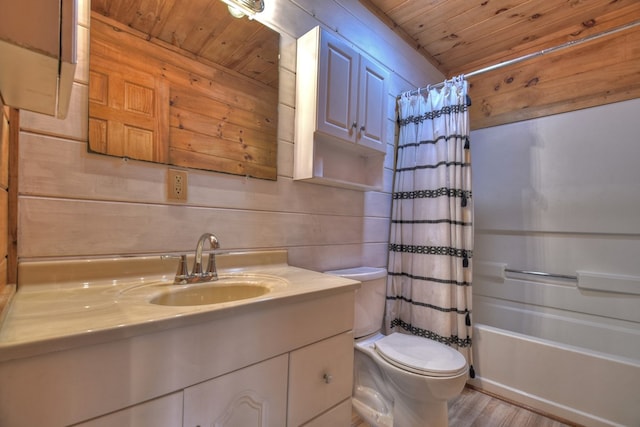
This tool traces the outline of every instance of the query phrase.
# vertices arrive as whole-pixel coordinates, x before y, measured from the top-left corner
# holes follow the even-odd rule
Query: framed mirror
[[[232,17],[224,3],[218,0],[91,0],[89,107],[89,150],[96,153],[173,165],[275,180],[277,176],[277,130],[279,34],[254,20]]]

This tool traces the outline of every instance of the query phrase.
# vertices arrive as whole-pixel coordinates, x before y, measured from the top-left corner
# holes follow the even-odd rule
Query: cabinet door
[[[320,63],[318,89],[318,108],[317,129],[327,134],[346,140],[355,141],[357,122],[357,102],[359,54],[342,42],[322,31],[320,51]]]
[[[287,355],[283,355],[239,370],[188,388],[184,392],[184,427],[255,427],[286,426],[286,404],[288,359]]]
[[[357,142],[362,145],[369,147],[382,152],[386,152],[386,137],[388,89],[387,90],[388,75],[386,71],[369,60],[362,56],[359,70],[359,92],[357,130]]]
[[[288,426],[297,427],[308,421],[351,396],[353,380],[353,333],[349,332],[327,339],[292,352],[290,357],[289,378],[289,389]],[[334,425],[349,425],[348,418]]]

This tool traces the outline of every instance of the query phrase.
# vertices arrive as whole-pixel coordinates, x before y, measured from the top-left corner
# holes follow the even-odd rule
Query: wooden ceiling
[[[358,0],[425,57],[448,78],[462,74],[468,75],[475,71],[528,55],[526,61],[515,61],[468,78],[473,105],[470,109],[471,129],[477,129],[582,109],[640,97],[640,24],[640,0]],[[552,49],[559,46],[569,46],[562,50]],[[569,43],[587,39],[585,43]],[[548,54],[536,55],[544,50]],[[611,31],[625,27],[622,31]]]
[[[426,0],[359,0],[369,9],[448,77],[480,69],[501,62],[579,39],[636,21],[640,20],[640,1],[635,0]]]
[[[233,70],[272,87],[278,87],[278,68],[279,34],[254,20],[233,18],[229,13],[226,5],[219,0],[91,0],[91,10],[112,19],[138,32],[148,40],[173,49],[179,49],[182,53],[202,62],[211,62]]]
[[[440,70],[448,78],[578,40],[640,21],[640,0],[358,0]],[[469,79],[474,106],[471,110],[473,128],[479,128],[640,97],[640,25],[636,27],[555,53],[540,57]],[[232,19],[221,0],[91,0],[92,12],[101,14],[138,33],[149,41],[178,51],[199,61],[219,64],[277,88],[279,35],[255,21]]]

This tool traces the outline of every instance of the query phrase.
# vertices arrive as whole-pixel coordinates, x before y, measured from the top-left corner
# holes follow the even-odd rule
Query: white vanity
[[[265,295],[211,305],[185,306],[149,304],[152,294],[171,290],[176,262],[144,257],[78,261],[40,262],[20,266],[21,286],[0,329],[0,424],[15,427],[40,425],[119,426],[301,426],[348,426],[350,421],[353,356],[353,316],[356,282],[289,266],[285,250],[226,254],[217,256],[220,276],[257,280],[269,276],[279,283]]]

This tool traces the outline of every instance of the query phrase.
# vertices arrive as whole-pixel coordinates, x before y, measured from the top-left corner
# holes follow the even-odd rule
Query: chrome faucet
[[[211,233],[204,233],[199,239],[196,246],[195,255],[192,271],[189,273],[187,265],[187,255],[163,255],[161,259],[174,258],[179,258],[178,269],[174,281],[175,284],[182,284],[206,282],[218,280],[218,277],[214,251],[210,252],[206,269],[203,270],[202,263],[202,255],[205,243],[209,242],[210,249],[214,250],[220,247],[217,237]]]
[[[197,282],[214,280],[218,279],[214,253],[210,251],[207,268],[203,271],[202,266],[202,254],[205,241],[209,241],[209,245],[212,250],[218,249],[220,246],[217,237],[211,233],[204,233],[198,240],[195,252],[195,257],[191,275],[195,280]]]

